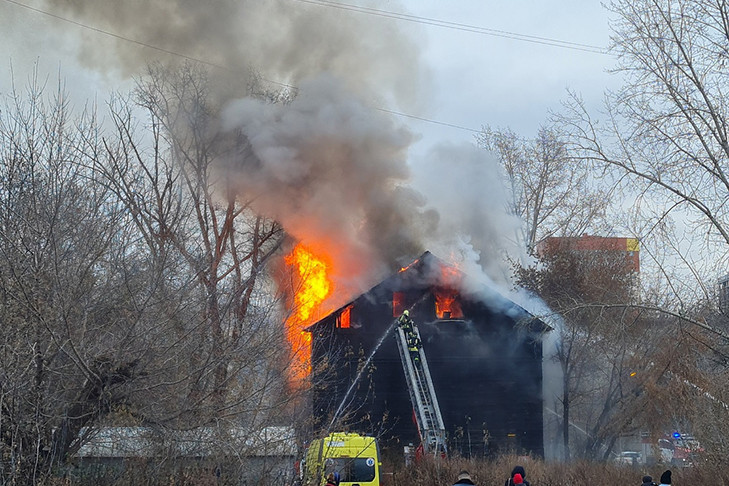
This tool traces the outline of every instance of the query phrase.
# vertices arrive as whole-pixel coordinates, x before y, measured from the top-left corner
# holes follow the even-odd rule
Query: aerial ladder
[[[399,320],[395,335],[410,396],[414,411],[418,429],[423,448],[423,453],[437,455],[446,453],[446,434],[436,395],[419,332],[413,321],[404,316],[410,323],[412,327],[411,332],[416,336],[418,344],[417,361],[409,350],[408,337],[401,324],[403,320]]]

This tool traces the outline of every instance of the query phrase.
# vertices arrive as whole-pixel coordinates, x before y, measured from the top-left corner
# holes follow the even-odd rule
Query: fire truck
[[[699,442],[693,436],[675,433],[671,437],[669,448],[671,452],[671,464],[677,467],[689,467],[694,466],[704,452]]]
[[[669,464],[676,467],[689,467],[693,466],[700,461],[704,451],[699,442],[691,435],[674,432],[673,434],[660,438],[657,443],[650,441],[647,437],[643,444],[643,457],[645,460],[639,462],[649,464],[658,463]]]

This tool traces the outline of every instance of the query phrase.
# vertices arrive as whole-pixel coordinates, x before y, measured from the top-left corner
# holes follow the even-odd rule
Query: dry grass
[[[729,463],[721,469],[704,466],[682,469],[663,466],[643,467],[622,466],[617,464],[577,461],[569,464],[545,462],[540,460],[516,456],[504,456],[492,461],[473,461],[461,459],[453,459],[437,461],[428,460],[406,468],[402,467],[390,469],[386,468],[383,477],[383,486],[449,486],[455,482],[458,472],[464,469],[469,471],[475,483],[479,486],[501,486],[509,476],[514,465],[523,465],[526,471],[528,480],[532,486],[616,486],[639,486],[644,475],[651,475],[656,483],[665,469],[672,469],[673,484],[681,486],[692,484],[729,484]]]
[[[643,475],[650,474],[656,483],[667,466],[640,467],[622,466],[615,463],[605,463],[577,461],[568,464],[544,461],[522,456],[503,456],[489,461],[480,461],[463,459],[425,460],[409,467],[393,466],[385,462],[382,469],[382,486],[449,486],[453,484],[459,471],[467,469],[478,486],[502,486],[515,465],[523,465],[527,474],[526,479],[534,486],[640,486]],[[42,484],[48,486],[94,486],[107,484],[117,486],[210,486],[239,486],[243,484],[259,486],[290,486],[275,478],[261,478],[257,481],[245,483],[235,474],[227,474],[217,479],[210,468],[200,467],[175,468],[162,470],[143,462],[129,463],[124,470],[107,469],[77,471],[68,479],[54,478]],[[680,486],[704,484],[709,485],[729,484],[729,464],[722,464],[714,467],[707,465],[684,469],[670,468],[673,473],[673,484]]]

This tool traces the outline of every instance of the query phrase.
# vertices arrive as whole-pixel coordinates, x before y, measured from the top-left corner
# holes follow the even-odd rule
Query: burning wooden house
[[[449,449],[467,457],[477,457],[500,452],[543,454],[542,336],[549,328],[513,302],[489,288],[464,291],[463,274],[426,252],[415,262],[309,327],[312,338],[313,401],[315,418],[322,429],[328,428],[335,416],[353,429],[378,434],[385,444],[405,446],[419,441],[413,410],[393,332],[395,320],[406,308],[419,329],[445,427]],[[363,366],[371,354],[373,359]]]

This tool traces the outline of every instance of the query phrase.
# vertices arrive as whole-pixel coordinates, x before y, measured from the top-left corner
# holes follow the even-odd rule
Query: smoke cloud
[[[333,278],[348,288],[368,285],[373,282],[346,282],[349,278],[379,276],[403,256],[416,256],[423,250],[422,241],[426,234],[437,231],[437,214],[423,208],[426,201],[421,194],[404,185],[411,176],[407,162],[407,150],[414,136],[405,128],[394,123],[391,118],[367,106],[333,77],[324,75],[301,83],[300,94],[288,105],[278,105],[252,99],[243,99],[231,103],[224,112],[224,127],[228,130],[239,130],[247,137],[251,148],[249,156],[240,156],[234,163],[241,164],[240,192],[248,195],[256,209],[279,220],[291,235],[315,249],[322,249],[335,260]]]
[[[508,215],[497,162],[489,154],[470,146],[443,145],[435,148],[422,160],[409,160],[408,149],[417,137],[378,107],[418,109],[428,91],[427,74],[419,57],[423,41],[411,27],[385,18],[294,0],[217,0],[203,3],[190,0],[126,1],[45,0],[53,12],[119,36],[114,38],[81,28],[79,60],[87,66],[122,77],[142,73],[148,63],[178,61],[180,56],[205,61],[216,80],[213,96],[222,107],[222,130],[243,135],[251,149],[227,162],[237,171],[237,187],[261,214],[278,219],[289,234],[316,250],[321,249],[332,256],[338,273],[332,277],[349,296],[428,249],[440,257],[460,262],[464,272],[488,275],[487,279],[508,286],[510,271],[506,258],[521,259],[521,251],[514,238],[520,222]],[[295,87],[295,98],[289,103],[273,104],[245,95],[251,69],[265,79]],[[399,8],[388,1],[387,9]]]
[[[505,179],[498,161],[493,155],[470,144],[442,144],[433,148],[423,160],[415,162],[414,179],[413,183],[422,193],[427,194],[427,207],[432,208],[441,216],[438,231],[425,234],[424,243],[434,253],[459,264],[462,271],[473,276],[469,286],[475,290],[485,285],[508,289],[511,281],[511,262],[522,262],[527,258],[519,236],[522,221],[509,212],[507,206],[508,195],[505,189]]]
[[[212,74],[234,85],[230,92],[246,86],[245,76],[252,69],[271,82],[298,86],[302,80],[323,73],[334,75],[356,93],[412,106],[427,86],[422,82],[428,78],[422,67],[418,46],[407,27],[390,19],[294,0],[156,0],[152,2],[143,0],[46,0],[48,8],[58,15],[69,16],[76,21],[113,34],[118,37],[105,36],[94,30],[76,29],[84,39],[78,52],[79,61],[89,67],[123,76],[139,75],[148,63],[178,61],[183,57],[206,62]],[[59,27],[68,35],[69,25],[61,23]],[[398,8],[389,1],[387,8]]]

